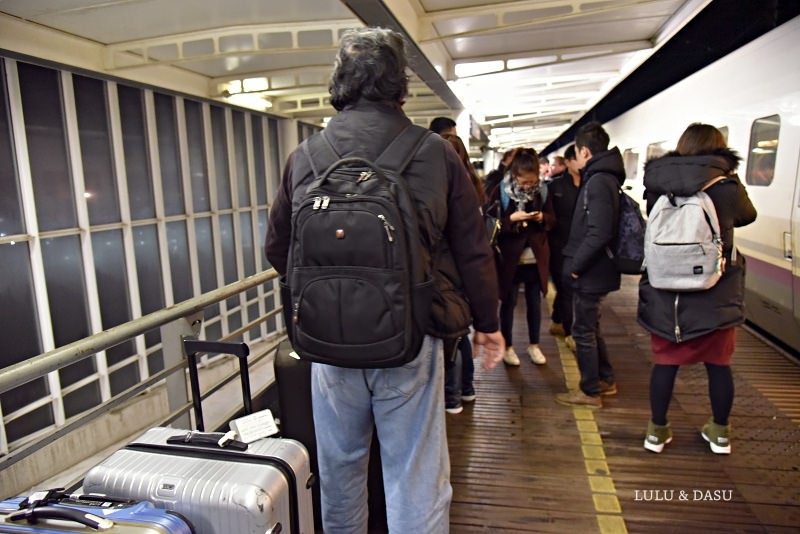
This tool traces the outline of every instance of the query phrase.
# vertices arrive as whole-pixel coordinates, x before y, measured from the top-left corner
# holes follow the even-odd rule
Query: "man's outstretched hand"
[[[506,349],[504,339],[499,330],[489,333],[475,332],[473,339],[474,353],[474,357],[482,356],[482,367],[486,369],[493,369],[502,359]]]

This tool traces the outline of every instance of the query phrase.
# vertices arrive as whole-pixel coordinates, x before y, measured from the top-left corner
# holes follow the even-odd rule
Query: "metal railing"
[[[188,427],[190,423],[188,413],[192,405],[189,399],[185,377],[186,357],[183,346],[183,339],[196,337],[200,330],[203,310],[209,306],[277,278],[276,270],[270,269],[217,289],[42,354],[0,370],[0,394],[52,373],[155,328],[160,328],[164,361],[164,369],[91,409],[0,457],[0,471],[4,470],[64,436],[116,408],[136,395],[166,379],[169,412],[161,423],[177,422]],[[228,335],[225,339],[233,339],[273,318],[278,318],[282,308],[277,306],[261,316]],[[262,357],[273,351],[286,336],[279,331],[260,353]],[[233,373],[211,388],[203,397],[206,397],[237,377],[238,373]]]

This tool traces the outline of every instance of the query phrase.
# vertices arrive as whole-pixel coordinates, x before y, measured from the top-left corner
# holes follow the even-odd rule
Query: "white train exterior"
[[[738,172],[758,212],[757,222],[736,231],[736,245],[747,258],[746,306],[748,320],[794,349],[800,351],[800,180],[800,70],[797,66],[796,50],[800,47],[800,16],[721,59],[605,124],[613,142],[625,155],[632,195],[641,200],[643,191],[642,170],[645,161],[663,151],[673,149],[680,135],[689,123],[698,122],[713,124],[727,133],[729,146],[738,151],[743,160]]]

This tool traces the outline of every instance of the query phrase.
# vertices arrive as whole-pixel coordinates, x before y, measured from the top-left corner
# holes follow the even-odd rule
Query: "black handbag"
[[[491,247],[497,247],[497,240],[501,226],[500,218],[496,216],[499,208],[499,202],[495,201],[494,203],[486,208],[484,212],[484,222],[488,241]]]

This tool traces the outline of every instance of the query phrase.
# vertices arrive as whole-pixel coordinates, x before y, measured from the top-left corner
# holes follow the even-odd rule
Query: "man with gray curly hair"
[[[498,330],[498,290],[492,254],[485,237],[477,195],[460,160],[447,141],[426,131],[420,134],[421,144],[402,175],[417,210],[419,257],[424,258],[433,274],[435,290],[427,331],[416,358],[402,367],[358,369],[312,363],[312,396],[321,485],[323,525],[326,533],[367,533],[367,469],[373,426],[378,431],[390,532],[446,533],[449,529],[449,508],[452,497],[445,425],[443,339],[468,330],[470,315],[475,332],[473,342],[485,368],[495,367],[504,352],[504,341]],[[417,128],[401,110],[408,92],[407,60],[402,35],[387,29],[365,28],[346,32],[342,37],[329,87],[333,107],[339,112],[327,125],[324,136],[340,157],[360,157],[373,162],[403,131]],[[290,155],[272,208],[266,244],[267,257],[279,273],[286,274],[293,216],[314,177],[310,158],[299,148]],[[454,324],[454,317],[463,317],[466,324]]]

